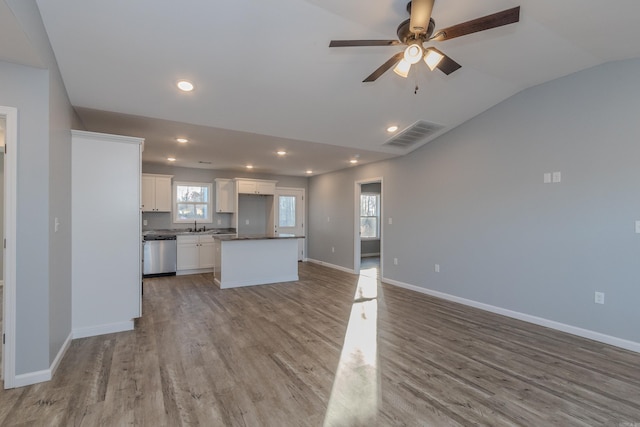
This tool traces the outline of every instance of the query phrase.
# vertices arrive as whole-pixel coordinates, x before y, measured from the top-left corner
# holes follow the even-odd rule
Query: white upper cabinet
[[[215,179],[216,189],[216,212],[221,213],[235,213],[235,184],[233,180],[229,179],[219,179]]]
[[[143,212],[172,212],[172,198],[171,175],[142,174],[141,183],[142,189],[141,206]]]
[[[236,182],[237,190],[238,194],[250,194],[271,195],[275,195],[276,181],[259,180],[245,179],[237,179],[237,177],[235,181]]]

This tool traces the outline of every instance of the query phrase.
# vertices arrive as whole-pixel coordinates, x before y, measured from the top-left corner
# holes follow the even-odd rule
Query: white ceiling
[[[166,156],[175,156],[179,166],[237,169],[253,162],[257,170],[302,176],[307,168],[319,173],[347,167],[349,158],[358,154],[362,163],[404,154],[401,150],[382,146],[390,137],[385,128],[393,123],[403,129],[420,120],[440,124],[449,130],[523,89],[601,63],[640,56],[640,3],[636,0],[597,1],[591,0],[484,0],[436,0],[432,15],[437,29],[520,5],[522,14],[519,23],[435,44],[463,67],[449,76],[417,66],[406,80],[390,71],[371,84],[361,81],[402,47],[327,48],[331,39],[394,39],[397,25],[407,17],[405,0],[241,0],[224,2],[193,0],[172,1],[144,0],[80,1],[74,0],[37,0],[71,101],[89,130],[129,134],[146,138],[144,161],[165,162]],[[196,85],[195,91],[187,94],[176,91],[175,82],[184,77]],[[291,151],[291,156],[282,160],[274,154],[279,147]],[[193,141],[180,148],[174,138],[184,136]]]

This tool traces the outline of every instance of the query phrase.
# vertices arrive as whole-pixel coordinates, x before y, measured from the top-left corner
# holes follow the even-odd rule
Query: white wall
[[[353,269],[353,182],[375,176],[384,176],[384,276],[392,280],[627,340],[640,344],[640,311],[636,308],[640,297],[639,235],[634,233],[634,221],[640,218],[640,199],[637,186],[640,181],[640,122],[636,116],[640,110],[639,59],[602,65],[523,91],[405,157],[310,179],[309,257]],[[562,183],[543,184],[544,172],[562,171]],[[595,290],[607,293],[605,305],[594,305]],[[441,264],[441,273],[434,272],[435,263]]]

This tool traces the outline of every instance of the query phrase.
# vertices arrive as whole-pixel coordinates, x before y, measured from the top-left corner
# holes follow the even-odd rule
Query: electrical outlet
[[[398,265],[398,258],[394,258],[394,265]]]
[[[594,301],[596,304],[604,304],[605,302],[605,294],[602,292],[597,292],[596,290],[595,294]]]
[[[250,224],[250,220],[248,219],[246,220],[245,221],[245,225],[249,225]]]
[[[327,222],[330,222],[330,218],[329,215],[327,218]]]
[[[389,217],[388,220],[388,224],[392,225],[393,221],[391,217]]]
[[[146,220],[147,219],[143,220],[143,226],[147,226],[148,225],[148,221]]]
[[[439,264],[435,264],[435,267],[434,268],[436,273],[439,273],[440,271],[440,266]]]
[[[217,221],[217,225],[221,225],[221,219],[218,219]]]
[[[331,250],[332,253],[335,253],[335,247],[332,247]]]
[[[640,220],[636,220],[635,223],[635,233],[639,233],[640,235]]]

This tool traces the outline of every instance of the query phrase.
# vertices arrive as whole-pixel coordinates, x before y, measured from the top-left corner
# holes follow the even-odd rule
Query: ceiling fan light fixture
[[[405,49],[404,54],[404,60],[410,64],[416,64],[422,59],[423,55],[423,50],[421,46],[417,43],[412,43]]]
[[[444,57],[444,55],[433,49],[429,48],[429,50],[428,48],[424,57],[424,61],[432,72],[433,72],[440,62]]]
[[[396,66],[393,70],[396,74],[404,78],[407,78],[411,65],[410,63],[403,59],[396,65]]]

